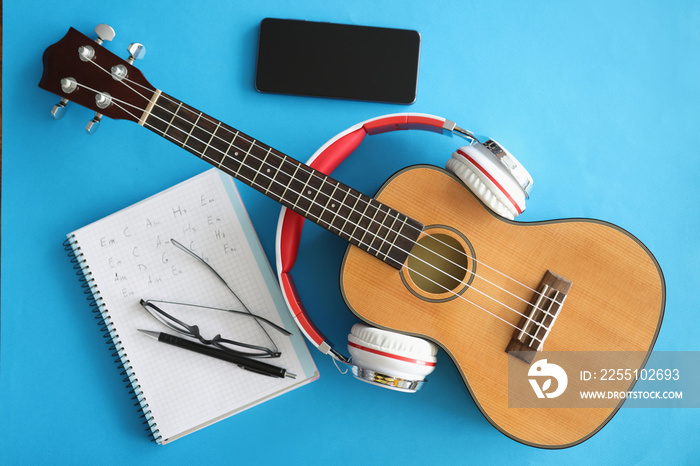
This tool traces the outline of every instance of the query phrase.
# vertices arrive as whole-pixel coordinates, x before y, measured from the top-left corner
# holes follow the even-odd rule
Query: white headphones
[[[276,239],[277,273],[286,303],[293,318],[308,340],[323,353],[351,366],[354,377],[369,383],[398,391],[414,392],[421,388],[426,378],[435,368],[438,348],[435,344],[423,339],[377,328],[361,323],[354,324],[348,336],[349,358],[338,352],[310,319],[298,295],[291,273],[297,254],[304,221],[303,217],[283,207],[279,218]],[[403,113],[382,116],[357,124],[338,134],[327,142],[307,161],[308,165],[328,175],[359,146],[365,136],[398,130],[418,129],[466,137],[471,143],[456,150],[446,164],[446,168],[453,173],[489,208],[502,217],[512,220],[525,210],[525,201],[529,196],[533,181],[528,172],[510,153],[491,139],[482,144],[473,134],[440,117],[425,114]]]

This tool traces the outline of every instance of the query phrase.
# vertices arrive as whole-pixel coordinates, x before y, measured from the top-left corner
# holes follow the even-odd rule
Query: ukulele
[[[341,289],[348,306],[360,319],[375,326],[426,338],[438,344],[452,359],[476,405],[496,428],[517,441],[538,447],[559,448],[578,444],[601,429],[622,406],[547,409],[508,407],[508,364],[529,366],[546,341],[546,351],[606,352],[623,351],[636,356],[632,367],[643,369],[659,332],[665,304],[665,285],[661,268],[649,250],[631,234],[611,224],[591,219],[571,219],[524,223],[503,220],[485,207],[456,177],[434,166],[410,167],[393,176],[373,199],[154,88],[132,64],[141,51],[137,44],[130,47],[131,57],[124,61],[100,45],[114,34],[100,25],[96,30],[101,37],[94,41],[71,27],[63,39],[45,49],[40,87],[62,97],[52,113],[58,118],[69,99],[98,113],[87,128],[93,131],[102,115],[135,122],[174,143],[349,242],[341,272]],[[630,391],[635,381],[624,381],[617,389]]]

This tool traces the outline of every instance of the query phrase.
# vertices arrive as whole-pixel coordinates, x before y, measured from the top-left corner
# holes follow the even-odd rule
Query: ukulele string
[[[432,238],[458,254],[464,254],[467,258],[472,260],[475,264],[479,264],[514,282],[519,285],[524,287],[536,294],[542,295],[542,293],[515,279],[487,264],[480,261],[466,253],[466,251],[460,251],[452,245],[447,243],[436,237]],[[524,302],[529,304],[529,302],[521,297],[483,277],[479,277],[484,281],[497,288]],[[148,87],[127,78],[122,81],[127,81],[148,91],[152,91]],[[125,86],[148,102],[151,101],[146,96],[138,92],[130,86]],[[446,260],[459,268],[463,267],[447,257],[440,256],[440,258]],[[111,73],[92,60],[89,60],[104,72],[111,75]],[[165,93],[160,95],[172,103],[177,103]],[[309,174],[323,180],[323,178],[318,176],[315,170],[311,170]],[[240,137],[246,142],[251,143],[251,148],[254,144],[256,140],[250,141],[244,137]],[[219,136],[212,134],[212,138],[216,137],[219,141],[227,142]],[[205,120],[214,123],[216,122],[207,116],[209,115],[204,115]],[[366,217],[364,212],[355,211],[354,207],[350,210],[360,213],[361,217]],[[168,110],[156,103],[155,106],[167,112]],[[224,128],[233,136],[234,132],[225,127]],[[468,270],[474,277],[478,276],[472,270]],[[241,150],[243,149],[232,144],[231,147]],[[352,193],[350,193],[358,202],[360,199]],[[410,228],[418,229],[414,226],[409,224]],[[228,153],[224,153],[224,157],[229,157]],[[370,224],[374,222],[374,219],[370,219]],[[184,120],[181,116],[174,114],[176,116]],[[448,277],[459,280],[457,277]],[[405,235],[399,233],[404,239]],[[555,302],[560,305],[563,304],[553,300]],[[140,110],[138,106],[133,106]],[[391,212],[390,210],[387,214],[388,216]],[[439,272],[444,273],[441,269]],[[398,217],[391,217],[395,219]],[[302,166],[306,169],[305,165]],[[263,160],[263,164],[266,162]],[[277,181],[273,179],[271,181]]]
[[[435,281],[429,277],[427,277],[421,273],[412,269],[406,265],[406,269],[422,277],[427,280],[432,282],[439,287],[443,288],[447,293],[451,293],[460,298],[486,312],[494,317],[515,328],[518,330],[522,331],[522,329],[514,325],[502,318],[496,315],[479,305],[469,300],[453,291],[449,289],[445,286]],[[522,317],[525,317],[528,322],[532,322],[541,328],[545,328],[545,332],[549,330],[544,324],[540,324],[536,322],[532,321],[532,319],[509,306],[499,301],[495,298],[479,290],[472,286],[471,288],[475,291],[483,295],[492,300],[498,304],[514,312]],[[405,253],[409,256],[413,257],[418,260],[433,268],[439,272],[457,281],[462,284],[466,284],[457,277],[451,276],[435,266],[427,262],[421,258],[414,255],[408,251],[403,250],[397,246],[393,246]],[[114,102],[114,98],[113,101],[117,107],[123,110],[124,112],[129,114],[136,119],[138,119],[138,117],[121,106]],[[521,298],[494,284],[494,286],[498,287],[524,302],[528,302]],[[136,108],[142,111],[142,109],[135,105],[117,99],[116,100]],[[530,335],[526,332],[523,333],[534,340],[542,341],[534,335]],[[547,315],[551,315],[546,309],[537,308]],[[141,95],[144,99],[148,99],[146,97],[140,94],[131,88],[132,87],[126,86],[137,94]],[[83,85],[83,87],[92,91],[93,93],[98,91],[91,89],[88,87]],[[176,142],[179,142],[173,136],[167,135]],[[468,271],[474,275],[474,276],[478,277],[479,275],[475,274],[472,270]],[[486,278],[481,277],[485,282],[491,283]],[[164,120],[156,115],[152,115],[164,122]],[[303,193],[296,193],[299,197],[303,197]],[[185,119],[179,115],[173,114],[173,116],[177,116],[182,119]],[[364,229],[359,224],[355,224],[355,226]],[[314,175],[314,171],[309,172],[310,176]],[[226,153],[222,153],[226,157],[231,157]],[[271,181],[275,181],[279,184],[282,184],[277,181],[271,178]],[[318,217],[318,221],[320,222],[324,221]],[[316,201],[306,198],[313,203]],[[176,127],[178,129],[184,133],[184,130]],[[252,184],[254,184],[252,180],[247,180]],[[163,110],[167,111],[168,110],[158,106]],[[387,239],[379,238],[386,242]],[[232,146],[241,150],[243,149],[234,146]],[[157,129],[150,124],[153,129]],[[330,223],[328,227],[333,227]],[[451,262],[448,258],[443,258]],[[539,329],[535,332],[535,333],[539,333]],[[283,163],[286,159],[282,159]],[[365,214],[355,211],[363,215]],[[511,278],[504,275],[506,274],[502,274],[508,278]],[[201,143],[205,142],[200,140]],[[365,231],[369,232],[366,228]],[[213,133],[211,137],[214,137]],[[472,257],[472,260],[476,261]],[[490,269],[491,267],[486,266]],[[218,149],[214,148],[215,149],[218,151]],[[254,145],[254,143],[250,146]],[[210,159],[212,162],[214,161]],[[517,281],[513,279],[513,281]],[[372,219],[369,220],[372,221]]]
[[[450,289],[443,285],[417,271],[414,270],[410,267],[406,266],[407,270],[408,270],[418,275],[431,282],[439,287],[443,288],[446,292],[454,294],[464,300],[486,312],[519,330],[523,330],[508,322],[479,305],[452,291]],[[511,307],[499,301],[495,298],[480,290],[472,286],[473,290],[492,300],[498,304],[514,312],[522,317],[525,317],[528,323],[530,322],[534,323],[541,328],[545,327],[546,333],[549,329],[544,326],[544,324],[539,324],[533,321],[528,317]],[[446,273],[432,264],[427,262],[421,258],[415,256],[411,253],[400,248],[396,246],[395,247],[408,255],[413,257],[438,271],[439,272],[455,280],[461,284],[466,284],[457,277],[454,277]],[[117,104],[116,104],[119,108],[128,113],[133,117],[136,118],[136,115],[134,115],[123,107]],[[546,315],[551,315],[547,310],[534,306],[540,310]],[[127,102],[122,102],[124,103],[140,110],[140,108],[134,105]],[[526,301],[510,292],[508,293],[512,295],[524,302]],[[535,340],[539,340],[537,337],[530,335],[525,332],[526,335],[529,336]],[[477,277],[479,276],[473,272],[473,271],[469,270],[471,274]],[[485,282],[491,283],[486,278],[481,277]],[[154,115],[155,117],[160,119],[161,121],[166,122],[163,119]],[[294,193],[301,197],[304,195],[299,193]],[[84,87],[94,92],[94,91],[86,86],[82,86]],[[356,227],[364,228],[359,225],[355,224]],[[246,180],[253,184],[254,184],[252,180]],[[168,136],[175,140],[175,138],[169,135]],[[534,333],[539,333],[539,328],[538,330]],[[318,218],[319,222],[323,220]],[[333,226],[329,224],[329,228]],[[223,155],[228,156],[228,153]],[[178,115],[173,114],[174,117]],[[313,172],[309,173],[313,175]],[[277,181],[272,179],[271,181]],[[446,260],[450,259],[445,258]],[[383,238],[379,238],[385,240]],[[313,200],[310,201],[314,202]]]
[[[526,319],[527,327],[531,323],[538,327],[533,336],[525,330],[497,315],[480,305],[468,299],[462,295],[448,288],[444,285],[421,273],[413,269],[405,264],[406,269],[421,277],[439,287],[444,289],[446,293],[451,293],[457,298],[461,299],[483,311],[517,330],[522,332],[524,336],[528,337],[543,344],[543,340],[535,336],[543,327],[546,335],[550,329],[542,323],[539,323],[533,320],[528,316],[501,302],[495,298],[472,286],[471,289],[481,294]],[[458,278],[450,276],[443,271],[419,257],[414,256],[409,252],[395,246],[398,249],[402,251],[451,278],[455,279],[462,284],[466,284]],[[537,307],[536,308],[547,315],[551,315],[548,310]],[[137,117],[119,105],[115,103],[120,108],[134,117]],[[297,194],[301,197],[304,193],[297,193],[292,190],[293,194]],[[177,142],[174,137],[163,133],[166,135]],[[246,181],[253,184],[252,180],[245,179],[241,176]],[[355,224],[358,227],[364,229],[361,225]],[[471,271],[476,277],[480,276]],[[164,122],[162,118],[155,116]],[[319,217],[318,221],[323,221]],[[88,87],[82,86],[88,89]]]
[[[533,288],[489,265],[480,261],[466,253],[466,251],[461,251],[452,245],[443,241],[439,238],[433,237],[434,240],[458,254],[463,254],[477,264],[481,265],[527,289],[537,295],[542,295],[540,291]],[[530,302],[483,277],[479,277],[484,281],[497,288],[526,303]],[[147,91],[153,91],[152,89],[135,81],[125,78],[124,81],[128,81],[133,84]],[[128,87],[145,100],[150,101],[146,96],[137,92],[133,88]],[[161,94],[165,99],[172,103],[177,103],[166,94]],[[461,266],[450,259],[446,257],[441,257],[456,266],[461,268]],[[203,115],[205,120],[213,123],[217,122],[206,115]],[[311,171],[309,176],[314,176],[320,179],[324,179],[316,175],[315,171]],[[219,136],[214,135],[212,136],[223,142],[227,142]],[[166,111],[169,111],[156,103],[154,106]],[[224,129],[232,135],[235,133],[224,126]],[[240,138],[254,145],[254,141],[250,141],[244,137]],[[232,144],[231,146],[243,151],[243,149]],[[563,303],[553,299],[556,304],[561,305]],[[100,68],[107,74],[108,71],[96,64]],[[471,269],[470,272],[473,276],[477,277]],[[410,228],[418,229],[414,226],[409,224]],[[359,200],[353,193],[349,193],[354,197]],[[173,115],[183,119],[180,115]],[[371,218],[369,222],[375,222]],[[227,152],[224,156],[228,157]],[[360,213],[364,217],[364,213]],[[354,207],[350,210],[355,210]],[[401,234],[404,238],[406,236]]]
[[[447,248],[458,254],[462,254],[476,264],[478,264],[515,283],[537,295],[541,295],[546,298],[540,291],[529,286],[499,270],[473,257],[465,251],[458,249],[451,244],[445,242],[438,237],[433,237],[434,240]],[[523,298],[503,287],[483,277],[476,274],[472,271],[467,271],[475,277],[478,277],[493,286],[523,302],[529,305],[529,300]],[[312,177],[322,180],[327,179],[327,175],[317,171],[301,163],[302,170],[303,170]],[[361,218],[368,219],[370,224],[377,224],[381,227],[382,223],[371,218],[362,211],[355,209],[356,204],[350,207],[350,211],[359,214]],[[230,134],[247,143],[251,143],[251,147],[256,146],[256,139],[250,140],[243,136],[237,136],[241,133],[232,131],[224,126],[224,128]],[[438,257],[446,261],[459,268],[465,268],[446,256],[438,255]],[[275,166],[258,157],[254,154],[248,154],[262,163],[260,168],[262,169],[262,165],[269,165],[273,167]],[[348,191],[351,200],[354,199],[357,201],[368,202],[357,196],[352,192]],[[222,152],[214,147],[213,149],[219,152],[227,159],[236,160],[227,153]],[[229,148],[234,148],[241,151],[246,152],[244,148],[232,143]],[[304,199],[311,201],[312,205],[322,206],[314,200],[302,195]],[[171,99],[166,93],[160,95],[172,103],[177,103]],[[204,120],[215,123],[215,120],[210,119],[206,114],[202,114]],[[213,134],[212,137],[224,142],[229,142],[217,135]],[[263,174],[263,176],[280,185],[282,184],[273,178]],[[156,104],[155,106],[167,112],[169,111],[161,106]],[[410,224],[407,226],[415,230],[419,230],[418,228]],[[187,122],[182,116],[173,114],[178,118]],[[287,162],[284,158],[273,154],[281,159],[283,163]],[[402,238],[408,238],[402,233],[398,233]],[[204,143],[203,140],[194,137],[195,140]],[[388,217],[394,220],[398,220],[398,217]],[[555,303],[561,305],[562,303],[554,299]],[[458,277],[448,276],[458,281]],[[216,162],[210,158],[207,157],[213,164]],[[391,209],[386,215],[392,215]],[[184,133],[184,129],[176,128]],[[205,134],[211,134],[204,130],[203,130]],[[173,141],[179,142],[172,137]],[[158,118],[162,121],[165,122],[162,118]],[[220,167],[221,162],[217,163]],[[317,173],[321,173],[322,177]]]

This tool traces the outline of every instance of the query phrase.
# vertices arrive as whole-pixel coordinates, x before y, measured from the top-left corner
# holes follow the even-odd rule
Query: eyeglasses
[[[168,313],[155,304],[152,300],[145,300],[141,299],[140,303],[150,314],[160,322],[169,328],[181,334],[198,340],[203,344],[213,346],[233,354],[250,357],[275,358],[280,356],[281,354],[273,340],[270,337],[273,349],[262,346],[245,343],[221,337],[220,333],[209,339],[205,338],[201,333],[198,326],[188,324]],[[165,303],[199,307],[207,309],[232,312],[253,318],[269,325],[273,328],[286,335],[291,335],[291,333],[268,320],[260,316],[239,311],[187,304],[164,301],[157,301],[160,303]]]
[[[290,332],[267,319],[251,312],[230,286],[216,270],[199,256],[172,238],[171,243],[194,258],[207,267],[226,287],[241,305],[244,311],[232,309],[224,309],[207,306],[158,300],[140,300],[140,304],[156,319],[169,328],[181,334],[199,340],[202,344],[210,345],[231,353],[243,356],[251,357],[272,358],[279,357],[281,353],[272,338],[262,325],[264,323],[283,334],[289,336]],[[266,335],[271,343],[272,349],[264,346],[250,344],[224,338],[219,333],[209,340],[202,336],[198,326],[188,324],[170,314],[153,303],[187,306],[233,313],[254,319]]]

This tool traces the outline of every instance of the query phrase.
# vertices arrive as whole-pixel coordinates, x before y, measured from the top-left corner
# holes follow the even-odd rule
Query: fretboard
[[[421,223],[375,200],[211,117],[162,92],[143,122],[144,126],[271,198],[392,266],[400,269],[423,228]]]

